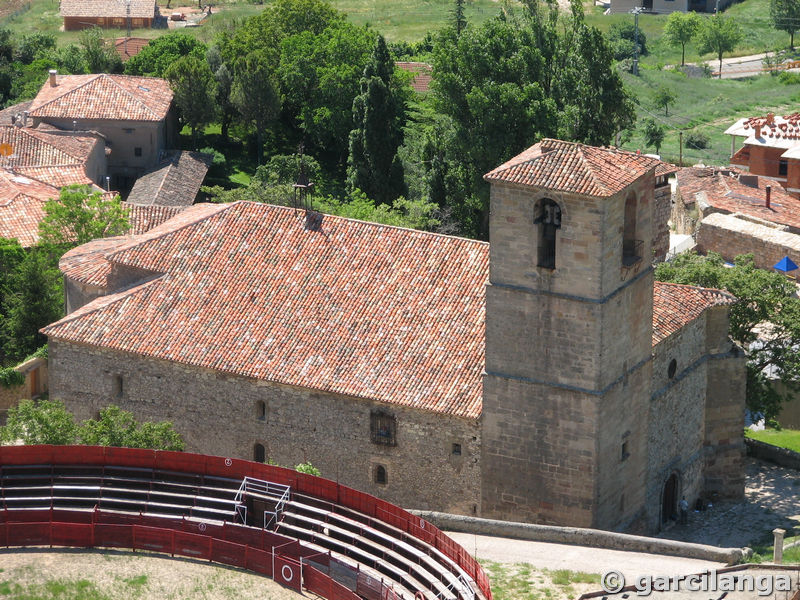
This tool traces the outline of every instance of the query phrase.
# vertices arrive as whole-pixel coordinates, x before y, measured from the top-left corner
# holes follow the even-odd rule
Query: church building
[[[743,353],[728,339],[728,310],[734,298],[723,291],[654,282],[652,266],[656,159],[620,151],[546,139],[484,176],[491,185],[490,243],[261,204],[196,205],[146,234],[96,240],[68,252],[62,259],[69,315],[48,327],[51,396],[63,400],[78,418],[88,418],[112,402],[146,420],[171,420],[193,451],[293,465],[310,460],[327,477],[408,507],[530,522],[652,533],[674,516],[679,499],[742,497],[745,369]]]

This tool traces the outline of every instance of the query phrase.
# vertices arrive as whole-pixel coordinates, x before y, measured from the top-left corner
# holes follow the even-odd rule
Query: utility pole
[[[639,15],[644,9],[640,6],[632,8],[630,12],[634,14],[635,18],[635,26],[634,49],[634,55],[632,71],[635,76],[639,75],[638,65],[639,49],[639,44],[638,40],[639,36],[638,19]]]
[[[683,130],[679,131],[679,167],[682,167],[682,159],[683,137]]]

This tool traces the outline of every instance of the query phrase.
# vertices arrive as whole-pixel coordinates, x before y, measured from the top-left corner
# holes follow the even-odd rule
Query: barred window
[[[396,418],[392,415],[388,413],[377,411],[372,411],[371,416],[370,425],[372,442],[377,444],[393,446],[396,445]]]

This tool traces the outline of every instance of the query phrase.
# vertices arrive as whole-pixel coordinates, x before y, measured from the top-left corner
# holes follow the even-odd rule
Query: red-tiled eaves
[[[661,161],[646,156],[609,148],[600,148],[559,140],[545,139],[483,176],[486,181],[501,181],[552,190],[586,195],[596,197],[606,197],[621,191],[647,172],[653,173]]]
[[[68,318],[45,328],[50,337],[187,363],[246,376],[471,418],[480,414],[484,334],[484,288],[488,275],[488,245],[480,242],[326,216],[321,231],[306,231],[301,214],[286,208],[240,202],[189,226],[113,253],[108,259],[152,272],[167,273],[150,287],[132,289],[125,298],[76,318]]]
[[[722,290],[662,282],[655,282],[654,287],[653,322],[653,342],[654,346],[699,317],[705,310],[714,306],[732,304],[737,300],[734,296]]]

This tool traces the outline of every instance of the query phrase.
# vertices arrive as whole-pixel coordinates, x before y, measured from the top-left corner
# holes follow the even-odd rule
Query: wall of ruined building
[[[754,254],[755,263],[759,268],[770,269],[785,256],[789,256],[796,264],[800,264],[800,235],[793,234],[777,228],[769,227],[733,216],[716,213],[705,216],[699,226],[697,236],[698,251],[705,253],[711,251],[719,253],[727,260],[731,261],[738,255],[750,253]]]

